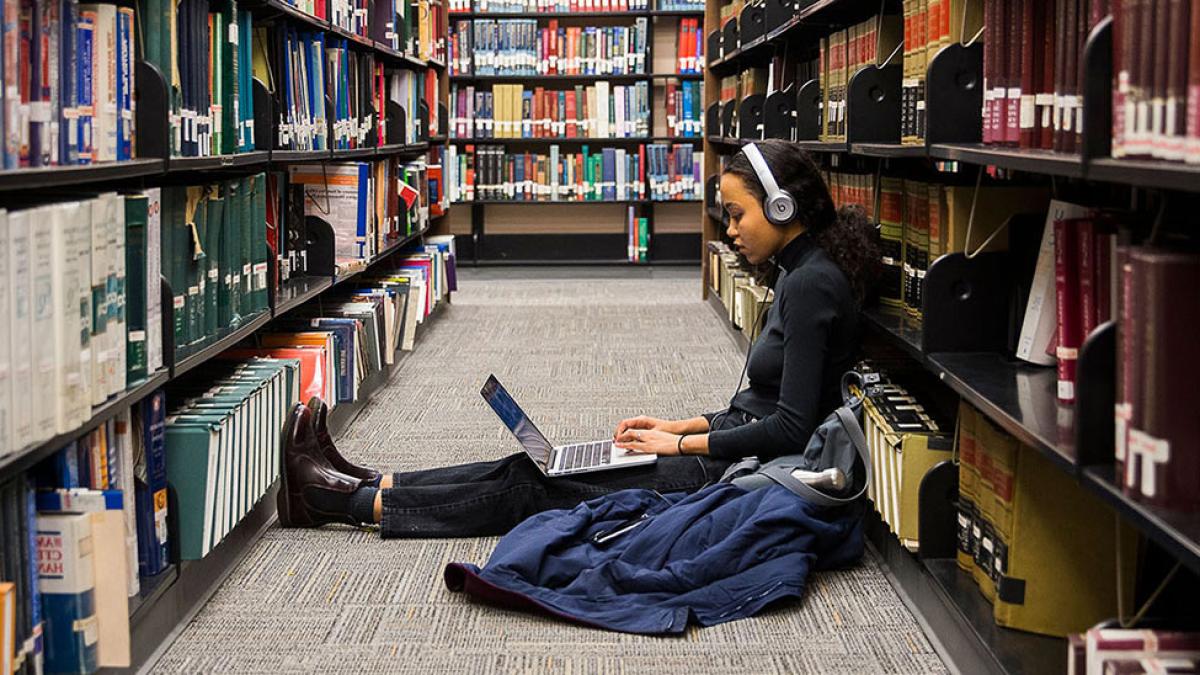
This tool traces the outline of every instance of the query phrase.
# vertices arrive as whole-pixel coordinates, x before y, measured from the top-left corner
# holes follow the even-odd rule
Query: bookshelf
[[[695,264],[699,244],[692,210],[701,199],[644,199],[567,200],[462,200],[448,220],[463,259],[482,265],[541,264]],[[490,90],[491,85],[517,84],[554,91],[593,86],[599,82],[627,86],[649,86],[649,135],[613,137],[485,137],[474,132],[451,134],[448,142],[460,153],[479,145],[501,146],[515,153],[547,154],[556,145],[565,153],[578,153],[583,145],[595,154],[606,148],[618,148],[634,154],[642,144],[692,143],[698,152],[702,140],[697,136],[669,136],[664,112],[667,83],[676,88],[686,82],[703,84],[703,73],[678,73],[675,42],[680,20],[703,19],[703,9],[655,9],[653,1],[647,9],[616,11],[534,12],[454,11],[448,16],[452,27],[460,21],[518,19],[535,19],[540,29],[553,19],[562,27],[627,26],[640,19],[648,22],[644,72],[621,74],[488,75],[453,73],[447,80],[458,89]],[[633,218],[646,218],[650,234],[648,260],[640,263],[629,260],[628,208],[634,208]],[[519,222],[518,208],[536,205],[537,222]]]
[[[448,143],[445,125],[449,81],[445,61],[403,51],[335,26],[328,20],[313,16],[282,0],[235,0],[239,11],[249,14],[251,28],[285,25],[320,33],[330,40],[343,39],[354,54],[371,57],[388,72],[405,70],[437,78],[431,96],[410,119],[416,138],[387,136],[381,143],[368,133],[369,144],[348,149],[283,150],[275,143],[277,93],[255,77],[252,92],[241,92],[255,103],[251,146],[240,152],[186,157],[172,152],[170,96],[164,74],[145,58],[141,41],[137,43],[132,95],[137,102],[134,158],[82,165],[57,165],[0,170],[0,205],[10,210],[85,193],[200,184],[264,173],[284,176],[291,165],[394,159],[402,162],[425,159],[428,164],[440,164]],[[353,285],[356,279],[391,262],[408,246],[449,231],[445,212],[430,217],[425,227],[395,241],[347,273],[328,275],[314,271],[294,273],[280,284],[268,284],[267,307],[177,361],[173,349],[174,320],[169,286],[165,279],[149,282],[163,288],[163,367],[90,409],[85,420],[67,431],[0,456],[0,482],[22,476],[67,445],[102,427],[133,405],[209,366],[222,351],[276,325],[276,320],[330,292]],[[201,607],[275,518],[275,490],[273,486],[212,553],[199,560],[180,562],[176,556],[161,574],[140,578],[141,591],[128,599],[134,671],[148,666]],[[373,374],[354,403],[335,407],[330,428],[338,435],[376,392],[391,379],[403,357],[398,352],[397,363]],[[401,129],[409,121],[405,110],[389,100],[387,126]],[[167,527],[170,541],[176,541],[179,528],[172,489]],[[434,38],[443,42],[449,24],[442,10]],[[282,228],[295,214],[281,209],[277,222]],[[270,260],[269,278],[276,279],[276,261]],[[267,241],[255,241],[252,245],[266,247]]]
[[[923,320],[915,321],[904,311],[878,306],[864,308],[861,319],[871,346],[923,370],[940,389],[966,401],[997,426],[1044,457],[1086,491],[1111,506],[1119,516],[1191,573],[1200,575],[1200,513],[1169,511],[1127,496],[1113,476],[1114,327],[1111,321],[1090,334],[1080,351],[1075,404],[1063,404],[1056,397],[1056,370],[1016,361],[989,337],[973,336],[975,317],[1006,312],[995,300],[951,300],[966,282],[978,291],[1013,284],[1010,259],[986,254],[971,262],[954,253],[931,262],[923,283]],[[981,125],[983,46],[945,46],[930,60],[926,74],[926,129],[924,143],[902,145],[900,135],[862,139],[862,135],[893,126],[901,78],[869,65],[849,78],[846,141],[821,141],[814,121],[821,112],[819,83],[800,79],[782,95],[795,110],[792,127],[767,136],[796,141],[826,167],[852,166],[873,177],[876,195],[883,169],[892,175],[936,171],[972,178],[981,171],[1053,185],[1071,195],[1120,193],[1139,205],[1159,197],[1190,206],[1200,189],[1200,166],[1177,161],[1111,158],[1113,106],[1112,17],[1095,24],[1080,53],[1081,140],[1073,152],[983,144]],[[899,547],[886,527],[876,522],[869,536],[885,560],[895,583],[962,673],[1062,672],[1066,647],[1062,640],[1039,638],[995,627],[988,605],[953,561],[953,552],[933,551],[916,556]],[[719,22],[720,0],[708,1],[705,28],[709,47],[705,94],[705,179],[711,182],[720,172],[720,159],[765,136],[762,128],[741,130],[735,121],[745,101],[721,102],[719,80],[788,53],[799,60],[818,54],[819,39],[877,14],[882,5],[841,0],[750,5],[724,27]],[[742,345],[746,339],[729,321],[729,313],[708,283],[710,258],[704,256],[701,294]],[[700,217],[704,241],[724,240],[721,211],[710,200]],[[765,23],[760,34],[740,41],[737,23],[748,16]],[[899,13],[901,2],[884,2],[884,13]],[[856,98],[870,83],[872,96]]]

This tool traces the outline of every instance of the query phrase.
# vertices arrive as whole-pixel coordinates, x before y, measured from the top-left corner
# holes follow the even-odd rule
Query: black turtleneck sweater
[[[747,372],[749,385],[735,395],[729,407],[748,413],[759,420],[733,429],[711,431],[708,439],[709,455],[727,460],[756,455],[762,462],[779,456],[801,452],[819,423],[840,404],[840,383],[842,375],[851,368],[857,349],[857,310],[847,278],[806,232],[789,242],[774,258],[780,273],[774,287],[775,301],[767,312],[762,332],[751,348]]]

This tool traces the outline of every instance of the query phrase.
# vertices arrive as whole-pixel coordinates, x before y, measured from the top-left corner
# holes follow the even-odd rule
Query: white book
[[[12,384],[12,332],[4,328],[0,333],[0,458],[15,449],[12,425],[12,398],[14,394]],[[0,321],[13,323],[12,308],[9,289],[12,285],[10,270],[8,227],[8,213],[0,209],[0,284],[3,288],[0,292]]]
[[[93,37],[93,47],[94,51],[92,73],[94,104],[93,123],[94,161],[99,162],[115,161],[117,157],[117,107],[116,40],[117,6],[110,4],[91,4],[79,6],[81,11],[85,9],[96,13]]]
[[[127,561],[127,576],[128,593],[130,597],[137,595],[140,589],[138,562],[138,549],[136,519],[135,488],[132,435],[133,431],[131,410],[127,408],[115,416],[113,441],[117,446],[116,456],[119,468],[116,472],[117,476],[117,488],[123,492],[123,517],[125,528],[125,538]]]
[[[57,308],[59,297],[55,289],[54,236],[52,208],[43,207],[27,211],[30,236],[30,297],[31,331],[28,339],[32,347],[31,359],[32,365],[32,425],[28,442],[37,443],[55,434],[57,427],[56,417],[58,388],[56,364],[59,341],[55,333],[56,318],[61,314]]]
[[[91,341],[92,291],[90,279],[92,250],[91,246],[90,205],[88,201],[64,203],[63,221],[74,230],[72,238],[76,246],[76,257],[77,270],[75,294],[78,299],[77,328],[79,359],[76,372],[79,379],[79,386],[77,393],[76,405],[80,423],[90,416],[92,404],[93,364]]]
[[[91,253],[90,268],[91,305],[90,322],[90,347],[92,363],[91,402],[93,406],[103,403],[106,399],[109,391],[107,362],[108,354],[108,279],[109,239],[103,218],[105,207],[100,198],[87,201],[87,208],[81,211],[80,217],[86,219],[90,232]]]
[[[55,427],[60,434],[80,425],[87,416],[83,411],[80,343],[81,321],[79,306],[80,287],[78,254],[80,249],[79,237],[83,230],[70,220],[74,207],[70,204],[58,204],[46,208],[48,225],[52,230],[52,281],[55,297],[53,328],[53,340],[57,347],[54,362],[54,376],[57,388],[57,397],[55,403]]]
[[[1089,213],[1089,208],[1057,200],[1052,200],[1049,205],[1033,279],[1026,307],[1021,331],[1016,352],[1018,358],[1037,365],[1053,365],[1057,362],[1053,356],[1046,354],[1046,349],[1053,339],[1057,329],[1057,301],[1056,297],[1054,223],[1061,219],[1083,217]]]
[[[146,346],[148,374],[153,374],[163,367],[161,284],[161,263],[162,259],[161,240],[161,189],[156,187],[145,190],[148,200],[148,220],[145,234],[146,240],[146,282],[147,292],[146,305],[147,311],[146,324],[147,342]]]
[[[109,240],[109,252],[113,272],[109,289],[110,297],[110,327],[115,327],[115,331],[110,331],[110,348],[112,356],[109,365],[110,394],[120,394],[126,389],[127,371],[126,269],[125,245],[126,233],[124,199],[118,193],[109,193],[100,197],[107,201],[110,231]]]
[[[12,449],[17,450],[33,442],[33,344],[31,235],[29,225],[29,211],[13,211],[8,214],[7,248],[9,279],[5,285],[11,317],[6,329],[9,333],[11,350],[11,379],[12,393],[11,421]]]

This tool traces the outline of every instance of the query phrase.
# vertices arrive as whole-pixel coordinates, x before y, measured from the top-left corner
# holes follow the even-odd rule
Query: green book
[[[167,424],[165,432],[165,450],[168,481],[176,492],[178,507],[178,539],[181,559],[196,560],[203,558],[216,544],[214,540],[221,529],[216,522],[218,514],[218,489],[221,485],[220,468],[228,468],[222,460],[222,440],[227,440],[228,418],[218,410],[182,416]]]
[[[238,152],[238,136],[237,131],[238,121],[236,101],[237,66],[236,53],[237,46],[228,39],[236,29],[236,14],[235,3],[229,2],[227,7],[219,14],[221,31],[217,39],[219,47],[219,53],[221,57],[221,67],[219,71],[221,83],[219,100],[222,106],[222,139],[221,152],[226,155]]]
[[[237,213],[241,198],[242,188],[242,180],[231,180],[226,185],[227,195],[225,200],[226,222],[224,241],[224,249],[228,279],[228,298],[231,326],[240,325],[243,318],[241,307],[240,236],[239,229],[240,225]]]
[[[126,376],[127,386],[142,380],[147,376],[147,287],[148,281],[146,277],[147,234],[149,199],[146,195],[126,195],[124,201],[126,234],[125,238],[126,278]]]
[[[226,182],[219,185],[221,200],[221,227],[214,248],[217,272],[216,276],[217,296],[216,306],[217,310],[217,323],[223,329],[227,329],[231,326],[233,319],[233,312],[230,304],[231,284],[229,256],[229,230],[232,226],[229,217],[232,194]]]
[[[220,240],[223,227],[224,207],[223,199],[219,195],[218,188],[214,186],[210,198],[206,200],[207,219],[205,242],[206,260],[205,275],[206,273],[205,298],[206,332],[211,336],[217,336],[221,334],[226,325],[220,321],[219,296],[221,292],[219,275],[220,269]]]
[[[253,177],[244,177],[241,182],[239,207],[235,215],[238,222],[240,241],[241,286],[240,299],[241,314],[245,317],[254,315],[253,257],[252,244],[254,233],[252,221],[252,207]]]
[[[252,188],[251,211],[253,264],[253,276],[256,300],[255,309],[261,311],[269,309],[269,292],[268,275],[269,265],[268,261],[269,251],[267,244],[266,221],[266,174],[258,174],[250,177]]]

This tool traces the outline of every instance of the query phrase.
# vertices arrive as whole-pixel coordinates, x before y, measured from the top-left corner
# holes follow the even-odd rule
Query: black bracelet
[[[684,439],[691,434],[680,434],[677,444],[677,450],[680,455],[685,454],[683,450],[682,445]]]

